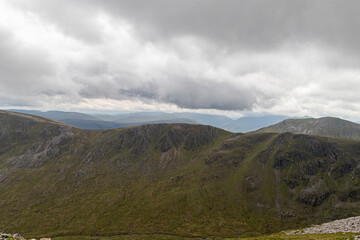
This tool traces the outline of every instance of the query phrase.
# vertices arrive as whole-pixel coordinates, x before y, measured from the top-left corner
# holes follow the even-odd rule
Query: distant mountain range
[[[58,121],[26,114],[0,111],[0,209],[1,229],[10,232],[20,231],[25,236],[64,236],[63,239],[75,239],[66,236],[77,236],[110,236],[128,234],[140,234],[162,233],[171,235],[191,237],[225,236],[229,237],[248,232],[266,233],[307,226],[349,216],[360,215],[360,141],[289,133],[258,133],[252,134],[232,133],[210,126],[190,124],[162,124],[93,131],[79,129]],[[327,126],[328,120],[313,126]],[[343,122],[336,120],[337,126],[342,126]]]
[[[324,136],[341,138],[354,139],[360,139],[360,124],[338,118],[330,117],[325,117],[323,118],[316,118],[294,119],[288,119],[274,125],[273,125],[254,131],[259,133],[270,132],[280,133],[289,132],[293,133]]]
[[[165,116],[159,117],[154,114],[138,114],[138,113],[122,115],[92,115],[81,113],[75,112],[53,111],[49,111],[45,112],[34,110],[11,110],[11,111],[39,116],[60,121],[82,129],[94,130],[101,129],[106,129],[119,128],[131,126],[136,126],[149,124],[172,123],[177,123],[197,124],[199,123],[192,119],[177,117],[163,114],[161,114]]]
[[[100,120],[100,119],[94,116],[87,114],[75,112],[54,111],[46,111],[46,112],[35,110],[25,110],[11,109],[8,111],[18,112],[32,115],[39,116],[51,119],[59,120],[68,119],[87,120]]]
[[[256,130],[279,122],[285,119],[289,119],[289,116],[277,115],[264,115],[266,116],[250,117],[243,117],[236,120],[233,120],[223,124],[217,127],[219,127],[232,132],[242,132],[244,133]]]
[[[61,121],[82,129],[102,129],[119,128],[129,126],[134,126],[159,123],[184,123],[208,125],[224,129],[233,132],[246,132],[253,131],[266,126],[277,123],[290,117],[287,116],[275,115],[268,115],[256,117],[244,117],[234,120],[228,117],[221,115],[217,115],[193,113],[175,113],[153,112],[143,112],[111,115],[103,114],[92,115],[88,114],[74,112],[52,111],[44,112],[33,110],[13,110],[12,111],[24,113],[44,117]]]
[[[175,113],[153,112],[142,112],[122,114],[116,114],[112,115],[102,114],[93,115],[75,112],[53,111],[44,112],[35,110],[13,110],[11,111],[39,116],[60,121],[82,129],[94,130],[101,129],[109,129],[143,125],[150,124],[173,123],[180,123],[208,125],[226,130],[232,132],[274,132],[279,133],[290,132],[294,133],[355,139],[360,139],[360,124],[337,118],[330,117],[320,118],[304,118],[288,119],[291,117],[280,115],[270,115],[250,117],[242,117],[234,120],[228,117],[221,115],[217,115],[193,113]]]

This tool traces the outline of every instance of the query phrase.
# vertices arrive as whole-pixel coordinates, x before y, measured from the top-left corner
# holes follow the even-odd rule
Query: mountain
[[[246,232],[266,233],[307,226],[332,220],[360,214],[360,141],[287,133],[234,134],[211,126],[180,124],[161,124],[105,130],[83,130],[52,120],[24,114],[0,111],[0,209],[1,229],[7,232],[19,232],[26,236],[110,236],[120,234],[149,234],[158,233],[192,237],[223,236],[234,236]]]
[[[225,124],[232,121],[233,120],[225,116],[221,115],[202,114],[194,113],[179,113],[176,115],[187,118],[192,119],[200,123],[205,125],[209,125],[220,128]]]
[[[233,132],[247,132],[256,130],[279,122],[289,118],[288,116],[278,115],[264,115],[266,116],[248,117],[242,117],[238,119],[230,121],[221,125],[220,127],[226,130]]]
[[[122,123],[136,123],[140,122],[159,121],[164,121],[174,119],[188,119],[201,124],[205,125],[209,125],[217,127],[221,127],[225,123],[232,120],[226,116],[218,115],[203,114],[193,113],[179,113],[149,112],[142,112],[140,113],[136,113],[124,114],[119,117],[116,121]]]
[[[277,124],[257,130],[256,132],[275,132],[279,133],[288,132],[304,134],[324,136],[333,137],[345,138],[350,139],[360,139],[360,124],[348,121],[339,118],[327,117],[321,118],[289,119],[283,121]]]
[[[106,114],[94,114],[94,116],[98,119],[102,121],[116,121],[118,118],[118,116]]]
[[[99,118],[87,114],[76,112],[53,111],[49,111],[45,112],[34,110],[20,110],[16,109],[18,110],[12,110],[10,111],[16,112],[34,115],[52,119],[59,120],[69,119],[78,120],[91,120],[95,121],[96,120],[100,120]]]
[[[68,124],[81,129],[95,130],[104,129],[122,128],[125,127],[132,126],[132,124],[121,123],[110,121],[93,120],[73,119],[62,119],[61,121]]]
[[[116,121],[120,123],[136,123],[154,121],[162,121],[175,118],[177,117],[170,113],[132,113],[130,114],[126,114],[119,117],[115,120],[113,121]]]
[[[125,113],[111,115],[107,114],[98,114],[92,115],[74,112],[50,111],[45,112],[34,110],[11,110],[11,111],[24,113],[62,121],[71,125],[84,129],[104,129],[119,128],[129,126],[137,126],[146,124],[165,123],[178,123],[199,124],[208,125],[223,129],[232,132],[248,132],[277,123],[288,118],[287,116],[275,115],[269,115],[254,117],[244,117],[234,120],[228,117],[221,115],[217,115],[194,113],[176,113],[154,112],[147,112]]]
[[[252,117],[242,117],[235,120],[225,116],[221,115],[202,114],[196,113],[174,113],[154,112],[156,113],[148,112],[141,112],[143,113],[138,113],[122,114],[118,119],[113,120],[122,123],[132,123],[148,121],[163,120],[174,118],[181,118],[190,119],[204,125],[209,125],[233,132],[248,132],[277,123],[285,119],[289,118],[288,116],[278,115],[268,115]]]
[[[136,126],[148,124],[171,123],[177,123],[198,124],[197,122],[191,119],[185,118],[176,118],[170,114],[167,118],[161,117],[153,117],[149,114],[144,114],[144,116],[151,116],[149,117],[144,117],[141,114],[136,121],[132,115],[132,117],[128,117],[126,121],[119,120],[119,116],[109,115],[98,115],[94,116],[82,113],[74,112],[53,111],[49,111],[45,112],[34,110],[11,110],[12,112],[16,112],[39,116],[51,119],[58,120],[76,127],[83,129],[93,130],[106,129],[119,128],[131,126]],[[137,116],[138,114],[134,114]]]
[[[61,121],[63,122],[82,129],[94,130],[107,129],[120,128],[132,126],[137,126],[150,124],[171,123],[183,123],[192,124],[196,124],[198,123],[194,121],[189,119],[182,119],[178,118],[180,119],[173,119],[154,121],[145,122],[125,123],[110,121],[93,120],[71,119],[62,119]]]

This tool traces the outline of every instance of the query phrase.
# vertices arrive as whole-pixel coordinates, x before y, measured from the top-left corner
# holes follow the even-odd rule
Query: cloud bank
[[[321,1],[253,0],[239,1],[235,0],[219,1],[186,0],[176,3],[165,0],[144,1],[101,0],[57,1],[35,0],[5,0],[0,3],[0,107],[16,107],[70,109],[149,110],[182,111],[189,110],[234,113],[265,113],[320,116],[331,115],[346,117],[356,120],[360,119],[360,105],[359,84],[360,76],[358,55],[360,47],[358,28],[360,24],[360,1]]]

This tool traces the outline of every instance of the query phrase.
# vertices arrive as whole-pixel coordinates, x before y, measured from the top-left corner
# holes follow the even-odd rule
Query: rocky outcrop
[[[3,233],[0,230],[0,239],[16,240],[27,240],[23,237],[18,233],[13,234]],[[42,238],[39,240],[51,240],[51,238]],[[37,240],[32,238],[32,239],[29,240]]]

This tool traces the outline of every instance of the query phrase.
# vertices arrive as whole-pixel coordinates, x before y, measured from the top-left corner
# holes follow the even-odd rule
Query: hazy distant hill
[[[103,129],[118,128],[128,126],[135,126],[154,123],[183,123],[208,125],[224,129],[233,132],[248,132],[277,123],[290,117],[275,115],[269,115],[254,117],[244,117],[234,120],[228,117],[221,115],[217,115],[194,113],[176,113],[154,112],[146,112],[126,113],[110,115],[108,114],[99,114],[93,115],[74,112],[52,111],[45,112],[34,110],[10,110],[13,111],[59,120],[83,129]]]
[[[208,125],[224,129],[228,131],[235,132],[247,132],[251,131],[267,126],[277,123],[285,119],[289,118],[288,116],[274,115],[269,115],[253,117],[244,117],[234,120],[228,117],[221,115],[202,114],[194,113],[160,113],[162,112],[150,113],[145,112],[143,113],[134,113],[122,115],[117,119],[112,121],[124,123],[140,122],[147,121],[164,120],[174,118],[184,118],[191,119],[201,124]]]
[[[324,222],[337,218],[360,214],[360,141],[284,133],[234,134],[210,126],[182,124],[162,124],[107,130],[81,130],[56,121],[28,115],[0,111],[0,209],[1,229],[7,232],[20,232],[27,236],[47,235],[51,236],[68,235],[107,236],[121,234],[165,233],[186,236],[235,236],[244,232],[269,232]]]
[[[226,123],[233,121],[232,119],[223,115],[215,115],[207,114],[189,113],[178,113],[178,117],[179,116],[192,119],[202,124],[206,125],[210,125],[216,127],[222,128],[222,126]]]
[[[167,113],[157,112],[153,113],[149,112],[144,112],[142,113],[133,113],[121,115],[116,121],[118,122],[127,123],[131,122],[134,123],[138,122],[159,121],[163,121],[171,119],[190,119],[195,122],[205,125],[209,125],[219,127],[225,123],[232,120],[226,116],[218,115],[201,114],[193,113]]]
[[[248,117],[243,117],[236,120],[233,120],[226,123],[220,126],[222,128],[232,132],[247,132],[256,130],[260,128],[274,124],[289,118],[288,116],[276,115],[264,115],[266,116]]]
[[[111,115],[100,115],[94,116],[87,114],[75,112],[53,111],[49,111],[45,112],[34,110],[13,110],[11,111],[22,113],[34,115],[56,120],[58,120],[71,125],[82,129],[86,129],[93,130],[119,128],[131,126],[136,126],[148,124],[169,123],[178,123],[199,124],[194,120],[180,117],[176,118],[176,116],[170,114],[165,117],[156,117],[150,114],[134,114],[134,116],[127,116],[127,118],[119,118],[119,116]],[[121,121],[124,119],[126,121]]]
[[[107,129],[120,128],[132,126],[136,126],[150,124],[171,123],[183,123],[192,124],[196,124],[198,123],[194,121],[189,119],[173,119],[154,121],[145,122],[125,123],[110,121],[93,120],[71,119],[62,119],[61,121],[63,122],[82,129],[95,130]]]
[[[118,119],[119,117],[114,115],[104,114],[94,114],[94,116],[98,119],[102,121],[114,121]]]
[[[82,129],[94,130],[107,129],[120,128],[125,127],[132,126],[132,124],[121,123],[110,121],[93,120],[73,119],[62,119],[61,121],[63,122]]]
[[[16,112],[17,112],[34,115],[52,119],[59,120],[69,119],[84,120],[101,120],[96,117],[91,115],[75,112],[53,111],[49,111],[45,112],[34,110],[10,110]]]
[[[316,119],[315,118],[297,119],[288,119],[274,125],[257,130],[256,132],[275,132],[279,133],[288,132],[304,134],[326,136],[343,138],[354,139],[360,139],[360,124],[352,122],[338,118],[329,117],[325,117]]]

